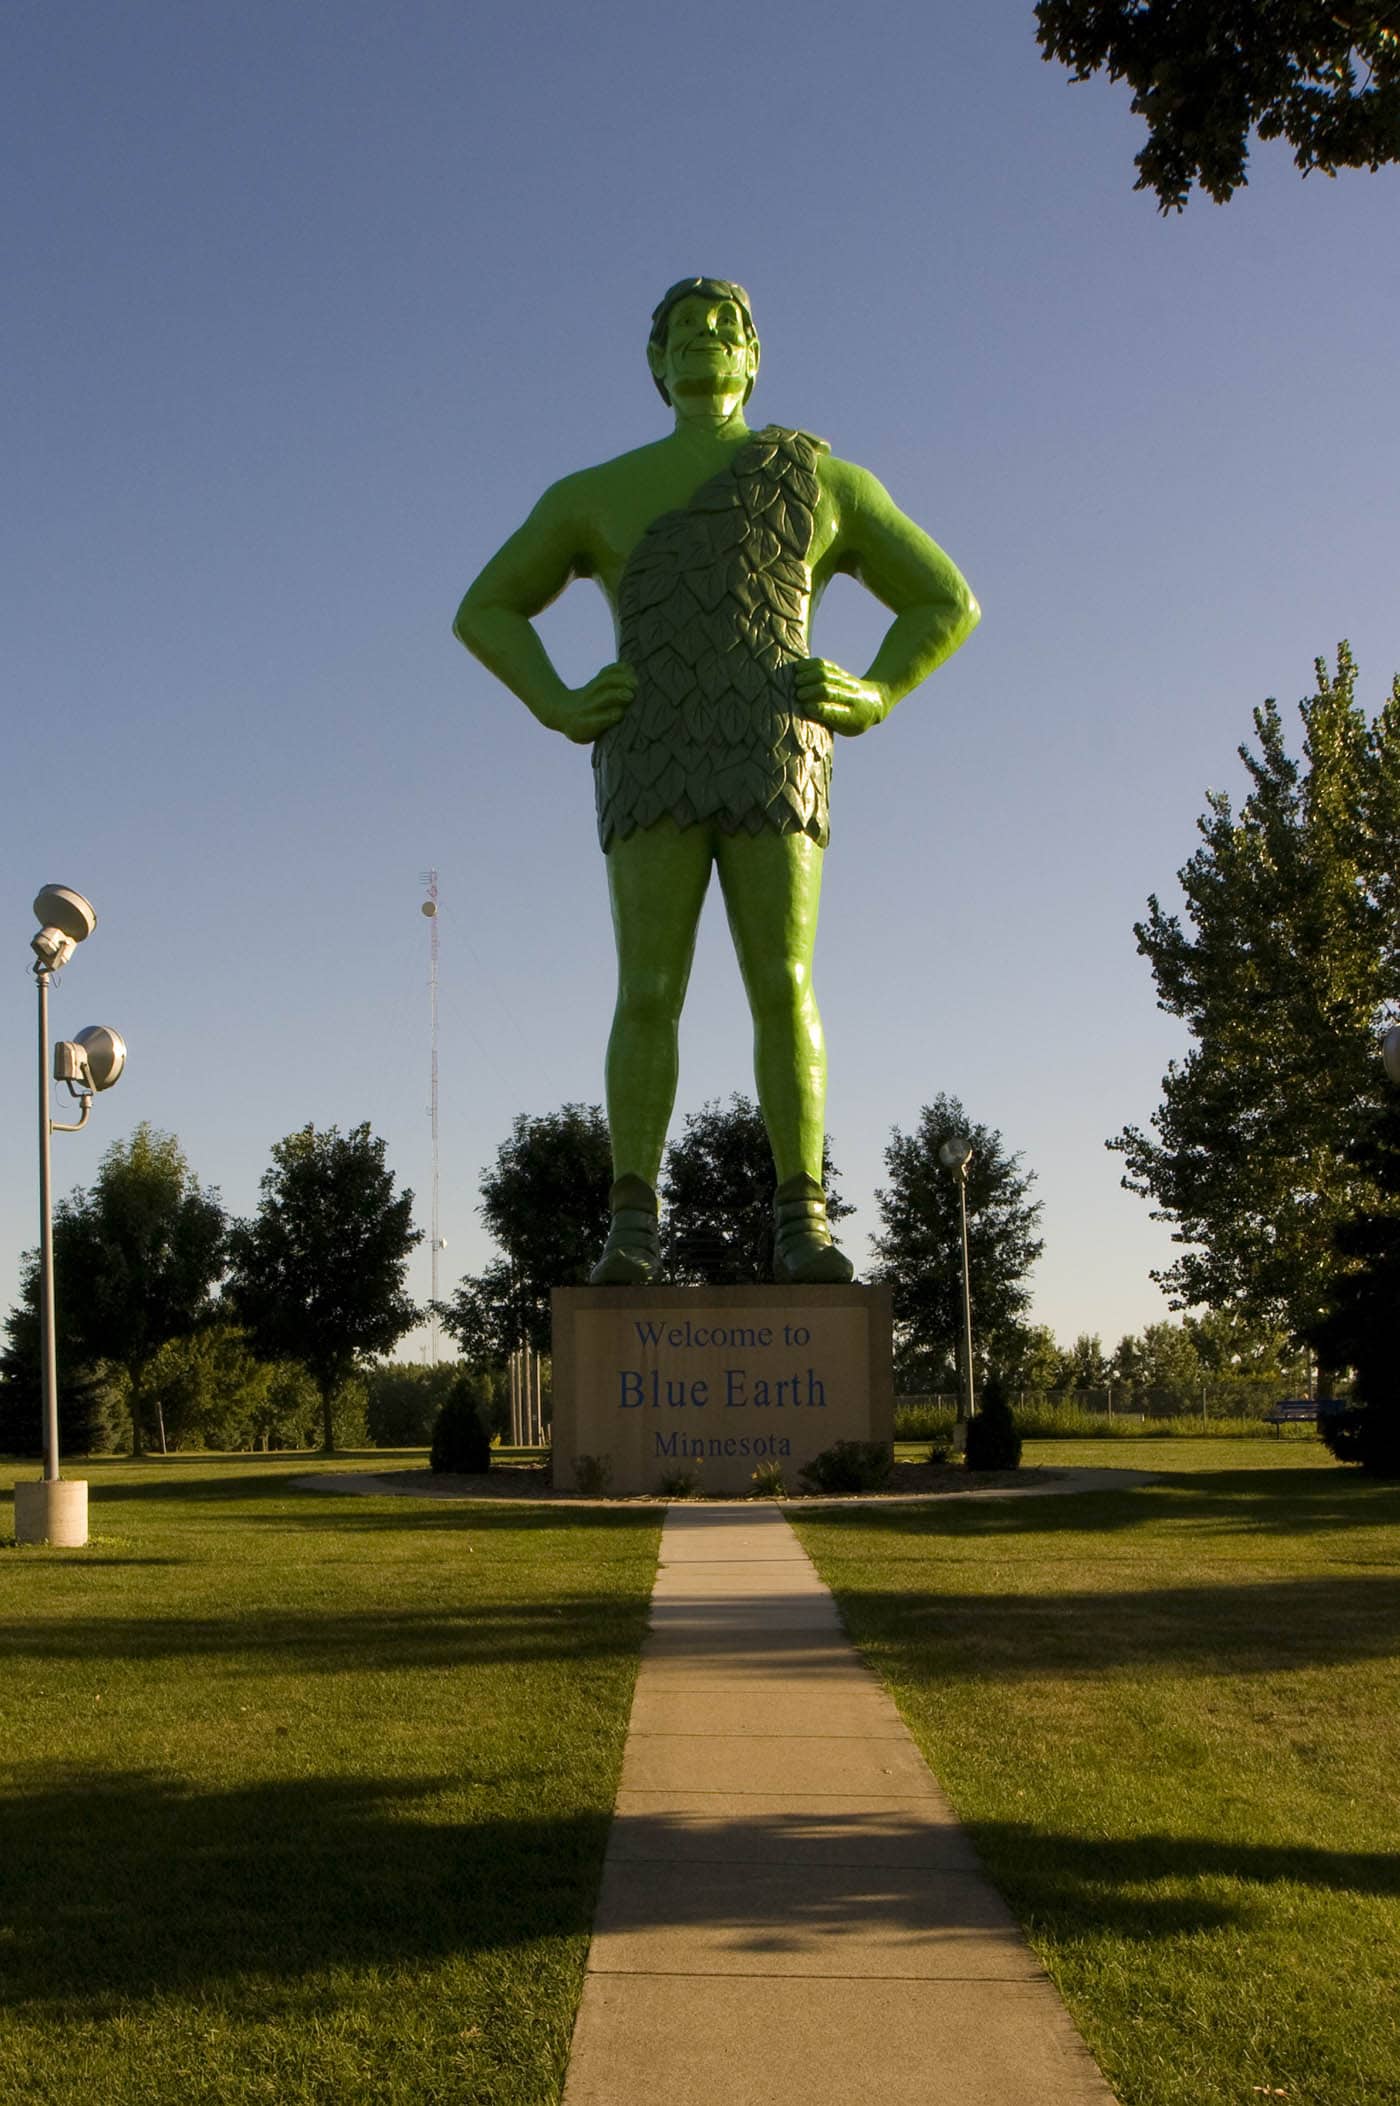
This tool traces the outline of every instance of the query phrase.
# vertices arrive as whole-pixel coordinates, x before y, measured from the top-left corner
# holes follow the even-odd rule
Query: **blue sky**
[[[199,1176],[249,1212],[274,1139],[306,1122],[373,1125],[425,1207],[429,1185],[427,943],[419,873],[440,871],[444,1281],[486,1257],[476,1180],[516,1113],[600,1098],[612,952],[586,754],[547,734],[452,641],[448,624],[465,583],[551,480],[666,429],[643,362],[648,311],[670,281],[693,270],[740,278],[752,293],[764,354],[753,416],[806,426],[876,473],[965,569],[985,608],[973,642],[874,735],[839,750],[817,979],[831,1046],[829,1122],[861,1252],[889,1131],[945,1089],[1025,1156],[1045,1208],[1033,1313],[1060,1333],[1117,1335],[1168,1313],[1148,1274],[1172,1249],[1102,1143],[1151,1113],[1180,1028],[1159,1014],[1131,926],[1191,852],[1207,787],[1239,791],[1252,706],[1308,692],[1313,658],[1350,637],[1373,710],[1399,667],[1396,170],[1299,181],[1285,149],[1255,147],[1246,191],[1166,221],[1130,181],[1141,133],[1123,91],[1041,62],[1028,4],[653,8],[483,5],[20,4],[10,13],[3,132],[9,389],[4,870],[14,958],[0,1018],[0,1284],[36,1237],[29,899],[45,880],[86,891],[101,923],[54,993],[55,1036],[104,1020],[127,1035],[130,1069],[83,1135],[56,1141],[57,1189],[90,1179],[104,1147],[144,1118],[179,1135]],[[750,1083],[747,1013],[716,902],[710,905],[684,1029],[679,1113]],[[602,601],[582,584],[544,618],[552,649],[577,680],[612,654]],[[879,609],[839,581],[819,617],[818,648],[861,669],[879,632]]]

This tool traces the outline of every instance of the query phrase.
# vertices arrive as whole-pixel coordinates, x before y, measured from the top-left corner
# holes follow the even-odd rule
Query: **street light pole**
[[[962,1266],[962,1294],[964,1327],[963,1350],[963,1392],[961,1413],[965,1426],[975,1414],[970,1276],[970,1262],[966,1199],[967,1174],[971,1151],[958,1168]]]
[[[39,1324],[44,1464],[44,1483],[57,1483],[60,1478],[55,1335],[55,1304],[51,1189],[51,1120],[48,1067],[48,969],[40,960],[34,967],[38,993],[38,1039],[40,1238]]]
[[[952,1136],[939,1149],[939,1159],[958,1179],[961,1251],[963,1333],[962,1352],[962,1383],[954,1431],[954,1449],[959,1452],[965,1451],[968,1425],[975,1413],[975,1399],[973,1375],[969,1237],[967,1225],[966,1186],[968,1169],[974,1153],[971,1140],[964,1136]]]
[[[51,1138],[53,1131],[78,1131],[87,1123],[95,1092],[112,1086],[125,1066],[125,1047],[120,1035],[104,1027],[90,1027],[54,1048],[53,1078],[65,1081],[82,1108],[77,1122],[58,1122],[51,1114],[49,1054],[49,982],[51,974],[66,964],[96,925],[96,914],[87,900],[64,886],[43,886],[33,906],[42,927],[31,942],[37,991],[40,1244],[38,1296],[43,1462],[40,1482],[15,1484],[15,1540],[78,1548],[87,1542],[87,1482],[61,1480],[58,1421]]]

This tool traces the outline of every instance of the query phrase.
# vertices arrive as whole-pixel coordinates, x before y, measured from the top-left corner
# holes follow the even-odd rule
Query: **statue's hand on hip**
[[[633,668],[621,661],[606,666],[581,688],[564,690],[562,698],[550,707],[543,721],[576,743],[589,744],[622,719],[636,696],[637,677]]]
[[[801,715],[842,736],[856,736],[883,720],[890,706],[889,695],[879,683],[860,679],[830,661],[815,657],[796,662],[793,671],[794,696]]]

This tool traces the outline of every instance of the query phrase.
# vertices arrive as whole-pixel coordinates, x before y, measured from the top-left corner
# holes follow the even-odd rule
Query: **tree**
[[[1320,1355],[1354,1370],[1353,1403],[1340,1418],[1321,1422],[1325,1439],[1342,1460],[1358,1463],[1371,1475],[1400,1477],[1400,1234],[1400,1095],[1392,1091],[1353,1145],[1353,1156],[1377,1189],[1379,1201],[1338,1224],[1336,1236],[1340,1257],[1348,1264],[1335,1283],[1330,1304],[1312,1334]]]
[[[480,1215],[504,1254],[478,1275],[465,1277],[440,1314],[470,1363],[499,1364],[521,1343],[545,1353],[550,1349],[550,1289],[585,1282],[607,1239],[612,1168],[608,1127],[601,1108],[574,1103],[542,1116],[518,1115],[506,1140],[498,1148],[495,1164],[482,1170]]]
[[[1096,1390],[1106,1388],[1111,1378],[1110,1363],[1103,1350],[1101,1338],[1096,1334],[1081,1334],[1061,1357],[1060,1381],[1056,1386],[1071,1390]]]
[[[681,1135],[668,1149],[661,1189],[663,1262],[666,1275],[673,1282],[722,1285],[771,1282],[773,1273],[775,1171],[772,1152],[761,1111],[745,1094],[735,1092],[726,1106],[715,1100],[685,1118]],[[855,1210],[834,1191],[840,1173],[832,1162],[829,1137],[824,1143],[823,1171],[828,1217],[833,1224]]]
[[[104,1155],[90,1193],[79,1187],[54,1208],[53,1235],[60,1382],[71,1399],[103,1363],[122,1370],[134,1453],[142,1452],[146,1437],[143,1379],[147,1363],[167,1341],[189,1335],[209,1320],[215,1311],[214,1290],[223,1272],[227,1223],[216,1192],[200,1188],[175,1137],[141,1123],[127,1141],[114,1143]],[[20,1308],[11,1319],[9,1367],[22,1384],[32,1378],[38,1408],[38,1260],[32,1252],[25,1259]]]
[[[1305,766],[1289,757],[1276,702],[1253,713],[1260,751],[1239,748],[1253,785],[1237,817],[1224,793],[1211,793],[1199,828],[1203,844],[1179,874],[1187,920],[1165,912],[1154,896],[1135,934],[1155,977],[1159,1006],[1185,1023],[1195,1045],[1165,1076],[1151,1135],[1130,1126],[1107,1144],[1126,1158],[1125,1188],[1156,1201],[1155,1217],[1171,1221],[1182,1254],[1154,1277],[1173,1297],[1173,1307],[1213,1307],[1301,1342],[1327,1303],[1339,1264],[1332,1236],[1337,1223],[1374,1199],[1375,1181],[1345,1151],[1380,1086],[1375,1047],[1379,1023],[1400,997],[1397,873],[1400,868],[1400,680],[1372,725],[1354,702],[1355,667],[1343,644],[1334,677],[1317,661],[1317,693],[1301,703]]]
[[[237,1224],[230,1235],[231,1273],[227,1299],[263,1359],[297,1359],[309,1370],[320,1393],[324,1450],[335,1450],[335,1400],[363,1358],[388,1351],[420,1315],[403,1290],[408,1255],[422,1237],[411,1225],[412,1191],[395,1196],[393,1174],[385,1164],[385,1145],[365,1123],[343,1136],[335,1126],[319,1132],[311,1124],[274,1145],[257,1216]]]
[[[1010,1391],[1044,1394],[1065,1386],[1066,1361],[1049,1326],[1017,1324],[1008,1328],[998,1339],[997,1368]]]
[[[438,1414],[460,1370],[456,1362],[447,1361],[431,1365],[384,1361],[366,1372],[367,1401],[366,1416],[367,1436],[373,1445],[387,1448],[428,1446]]]
[[[236,1449],[252,1445],[252,1423],[264,1407],[273,1369],[250,1352],[245,1334],[236,1327],[222,1324],[164,1343],[143,1369],[144,1406],[154,1417],[165,1447]]]
[[[1334,175],[1340,167],[1376,168],[1400,159],[1400,7],[1395,0],[1155,0],[1041,0],[1035,11],[1044,57],[1064,62],[1078,82],[1105,68],[1111,80],[1125,79],[1133,90],[1132,110],[1148,121],[1148,142],[1136,157],[1137,188],[1154,190],[1163,212],[1182,209],[1195,180],[1220,204],[1245,184],[1248,134],[1289,140],[1300,171]]]
[[[1198,1405],[1205,1372],[1192,1333],[1186,1325],[1161,1322],[1145,1326],[1140,1336],[1121,1339],[1109,1367],[1113,1384],[1130,1407],[1171,1413],[1184,1411]]]
[[[888,1281],[893,1291],[898,1383],[903,1390],[934,1388],[962,1336],[962,1268],[958,1180],[939,1160],[939,1149],[951,1136],[966,1135],[974,1149],[967,1175],[967,1206],[974,1349],[980,1360],[999,1360],[1002,1344],[1014,1344],[1029,1297],[1025,1278],[1044,1246],[1034,1233],[1043,1209],[1030,1198],[1034,1174],[1021,1169],[1021,1156],[1007,1154],[999,1131],[970,1122],[959,1099],[942,1093],[921,1110],[916,1130],[906,1136],[896,1128],[884,1156],[891,1184],[876,1194],[883,1230],[874,1238],[879,1278]]]
[[[57,1385],[58,1424],[62,1455],[109,1453],[122,1445],[129,1430],[128,1383],[123,1371],[108,1361],[83,1366],[60,1350]],[[43,1417],[37,1312],[31,1299],[15,1306],[6,1318],[6,1343],[0,1351],[0,1455],[39,1456],[43,1451]],[[22,1294],[33,1296],[27,1270],[22,1282]]]
[[[163,1447],[228,1450],[308,1447],[315,1441],[320,1411],[318,1390],[304,1367],[293,1361],[268,1362],[254,1356],[245,1332],[233,1325],[214,1323],[195,1333],[167,1341],[146,1364],[142,1378],[145,1410],[154,1419]],[[336,1394],[337,1429],[348,1405],[352,1415],[363,1400],[352,1382],[353,1397]]]

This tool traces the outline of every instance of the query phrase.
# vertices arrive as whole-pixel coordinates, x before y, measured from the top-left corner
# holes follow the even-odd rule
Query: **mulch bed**
[[[518,1500],[534,1502],[620,1505],[676,1503],[650,1493],[614,1498],[552,1488],[546,1466],[504,1463],[478,1474],[433,1473],[427,1470],[394,1470],[375,1477],[375,1489],[408,1496],[462,1499]],[[1045,1487],[1065,1473],[1041,1468],[1012,1472],[970,1472],[959,1466],[897,1462],[883,1491],[846,1495],[864,1500],[894,1497],[926,1497],[947,1494]],[[803,1503],[809,1496],[827,1501],[843,1495],[808,1495],[796,1489],[784,1495],[784,1501]],[[731,1501],[741,1495],[718,1495]]]

